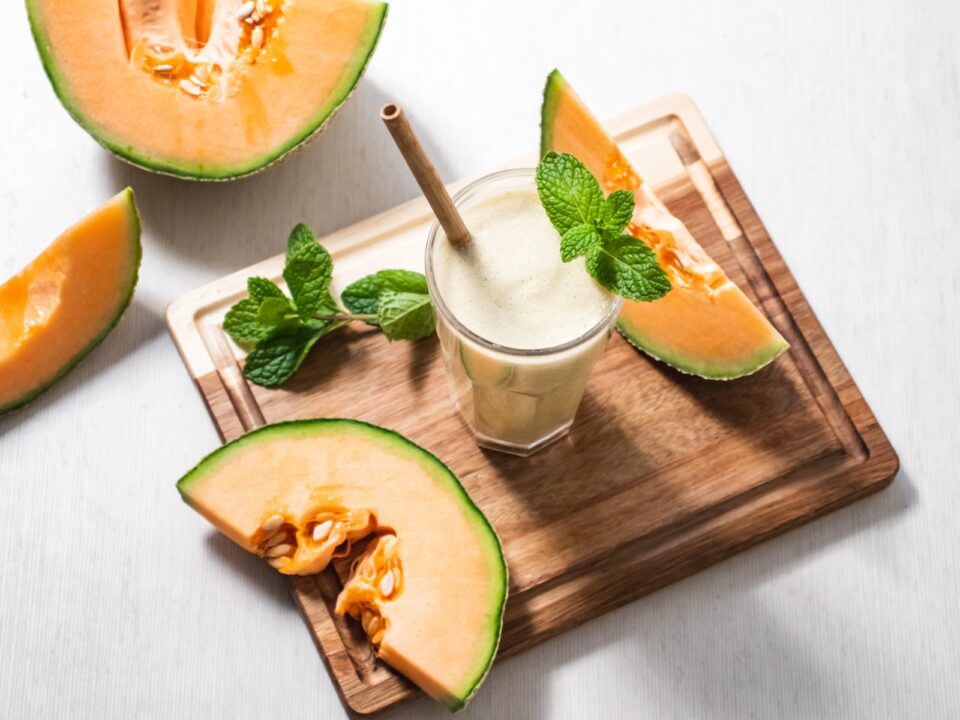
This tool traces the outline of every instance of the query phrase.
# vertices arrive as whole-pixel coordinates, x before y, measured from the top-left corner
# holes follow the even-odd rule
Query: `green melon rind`
[[[704,358],[697,358],[681,355],[657,346],[656,342],[647,339],[621,317],[617,324],[618,331],[629,343],[642,352],[682,373],[707,379],[724,381],[733,380],[753,374],[772,362],[789,348],[789,344],[781,337],[776,341],[762,347],[753,354],[734,364],[721,364],[712,362]]]
[[[656,342],[646,337],[621,316],[616,327],[629,343],[651,357],[666,364],[683,373],[713,380],[733,380],[752,374],[770,363],[790,346],[782,337],[776,341],[760,348],[752,355],[733,365],[712,362],[708,359],[681,355],[659,346]],[[555,69],[549,73],[545,84],[541,109],[541,127],[540,150],[541,156],[552,149],[553,126],[557,105],[564,90],[569,86],[559,70]]]
[[[543,156],[552,149],[553,120],[556,114],[556,107],[559,101],[561,91],[567,87],[567,82],[557,68],[548,73],[544,89],[541,110],[540,156]]]
[[[211,167],[178,162],[141,153],[135,147],[114,141],[91,119],[85,116],[75,100],[70,96],[65,78],[61,74],[36,7],[37,0],[25,0],[32,34],[45,71],[60,102],[75,121],[100,144],[123,160],[137,167],[160,174],[186,179],[205,181],[228,181],[253,175],[271,166],[321,132],[353,92],[366,69],[376,47],[387,16],[387,3],[373,4],[364,33],[361,37],[353,62],[347,66],[339,84],[324,104],[297,134],[280,147],[257,158],[235,166]]]
[[[495,609],[490,622],[490,645],[488,651],[479,657],[476,666],[462,688],[454,692],[455,701],[446,705],[452,712],[461,709],[477,691],[491,668],[500,642],[508,585],[508,572],[499,537],[487,518],[474,502],[453,472],[436,456],[397,432],[362,421],[340,418],[324,418],[281,422],[254,430],[210,453],[176,483],[183,500],[192,507],[190,492],[210,471],[229,459],[233,451],[276,435],[296,435],[310,437],[321,433],[342,431],[359,433],[417,461],[427,471],[445,485],[472,520],[481,538],[488,538],[489,565],[499,576],[500,593],[494,600]]]
[[[21,397],[0,406],[0,416],[18,409],[30,403],[48,390],[57,383],[73,369],[102,342],[117,324],[131,302],[138,280],[142,251],[140,239],[141,231],[141,223],[132,188],[127,188],[122,192],[126,204],[130,223],[130,240],[133,271],[128,279],[128,286],[121,300],[102,331],[71,359],[50,379]]]

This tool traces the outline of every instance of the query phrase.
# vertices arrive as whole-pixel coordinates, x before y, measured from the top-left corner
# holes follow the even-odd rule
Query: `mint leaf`
[[[302,326],[293,331],[276,334],[260,342],[254,350],[247,356],[243,371],[245,376],[252,382],[263,387],[275,387],[289,379],[300,366],[317,340],[332,329],[332,325],[317,329]]]
[[[601,222],[605,231],[615,235],[620,234],[628,224],[632,218],[635,205],[635,201],[633,193],[627,190],[618,190],[608,196],[603,207],[602,218]]]
[[[260,305],[255,299],[247,298],[236,303],[228,310],[223,323],[223,328],[235,342],[242,345],[255,343],[267,337],[269,329],[262,326],[259,322]]]
[[[594,225],[583,223],[572,227],[561,237],[561,255],[563,262],[568,262],[586,253],[591,246],[601,242],[601,236]]]
[[[310,227],[303,223],[300,223],[295,226],[288,237],[288,254],[294,249],[306,245],[312,245],[317,244],[316,238]]]
[[[605,237],[603,242],[590,247],[586,256],[586,267],[588,271],[599,284],[625,298],[640,301],[652,301],[661,297],[671,290],[671,284],[666,274],[659,264],[654,251],[641,241],[629,235],[621,235],[615,238]]]
[[[284,271],[283,275],[292,295],[297,311],[302,318],[307,318],[315,314],[324,304],[329,295],[328,291],[332,277],[333,263],[327,250],[317,243],[312,233],[307,226],[301,224],[295,227],[289,238]]]
[[[317,315],[331,315],[342,312],[343,310],[332,295],[328,290],[322,300],[317,310]]]
[[[341,298],[344,304],[349,311],[356,314],[377,314],[381,296],[385,291],[404,292],[427,295],[428,289],[425,277],[420,273],[405,270],[394,269],[380,271],[362,278],[347,286],[341,294]],[[377,325],[373,320],[370,324]]]
[[[301,323],[289,299],[283,296],[281,297],[269,297],[261,303],[257,319],[260,325],[272,332],[280,328],[289,327],[298,327]]]
[[[247,281],[247,286],[250,299],[260,302],[270,297],[282,298],[285,297],[281,289],[272,281],[266,278],[260,277],[250,277]]]
[[[573,155],[548,152],[539,163],[536,170],[536,181],[539,197],[553,226],[563,235],[573,227],[582,224],[593,224],[600,220],[604,201],[603,192],[598,182],[585,166]]]
[[[416,340],[432,334],[435,329],[435,317],[429,295],[420,293],[398,292],[386,289],[380,296],[378,307],[379,323],[383,332],[389,340]]]

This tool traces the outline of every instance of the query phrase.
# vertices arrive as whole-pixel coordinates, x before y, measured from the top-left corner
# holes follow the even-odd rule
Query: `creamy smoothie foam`
[[[526,455],[565,433],[571,425],[595,360],[603,352],[620,301],[589,277],[581,259],[563,264],[560,254],[560,238],[541,205],[531,171],[513,171],[483,179],[458,202],[458,208],[473,237],[468,248],[455,248],[438,228],[429,246],[428,274],[433,294],[439,295],[437,327],[454,402],[481,445]],[[542,352],[568,343],[572,346],[559,351]],[[471,337],[456,327],[457,323],[479,337]]]
[[[466,327],[490,342],[517,349],[536,349],[553,347],[578,338],[595,326],[608,311],[612,300],[611,294],[595,282],[585,271],[582,258],[564,264],[561,259],[558,233],[550,222],[535,190],[516,189],[480,200],[475,204],[461,208],[461,214],[472,235],[472,242],[462,251],[446,241],[437,243],[434,256],[436,280],[441,295],[450,312]]]

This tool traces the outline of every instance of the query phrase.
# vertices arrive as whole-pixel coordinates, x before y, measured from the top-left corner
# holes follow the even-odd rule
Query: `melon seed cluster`
[[[384,534],[377,537],[353,563],[350,576],[338,598],[335,611],[339,614],[347,614],[360,621],[365,632],[373,645],[379,646],[388,627],[388,622],[381,612],[384,603],[397,597],[402,592],[403,574],[398,550],[399,544],[398,538],[392,534]]]
[[[280,513],[272,514],[263,520],[253,542],[256,552],[278,570],[286,574],[310,574],[322,571],[333,558],[349,555],[354,540],[367,536],[377,528],[376,519],[370,511],[332,508],[315,511],[307,522],[298,523]]]
[[[244,24],[246,33],[246,38],[253,53],[257,53],[263,48],[269,31],[271,37],[277,37],[279,33],[277,26],[280,19],[274,9],[273,5],[269,4],[264,0],[245,0],[237,11],[237,20]]]
[[[268,38],[278,38],[283,13],[265,0],[247,0],[238,7],[234,20],[240,26],[233,32],[224,34],[225,43],[221,46],[219,37],[212,36],[208,45],[213,47],[208,51],[206,47],[198,52],[175,48],[162,44],[139,43],[132,54],[131,61],[162,82],[175,83],[180,90],[191,97],[198,98],[211,94],[218,99],[226,95],[225,72],[231,62],[241,57],[252,65],[263,50]],[[226,57],[219,56],[223,51],[230,54]]]

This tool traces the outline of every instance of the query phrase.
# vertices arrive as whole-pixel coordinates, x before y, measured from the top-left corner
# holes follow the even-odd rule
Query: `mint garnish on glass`
[[[307,226],[300,223],[289,236],[283,276],[292,296],[287,296],[276,283],[266,278],[252,277],[247,280],[248,296],[231,307],[224,320],[223,329],[240,345],[252,349],[246,359],[244,374],[252,383],[267,387],[277,386],[288,380],[300,366],[316,342],[325,335],[354,321],[361,321],[379,327],[389,340],[415,340],[431,335],[435,328],[435,318],[425,278],[422,274],[405,270],[382,270],[352,283],[341,294],[342,307],[329,292],[334,268],[332,259]]]
[[[642,241],[624,232],[632,217],[635,202],[632,192],[619,190],[605,197],[598,181],[576,157],[571,154],[548,152],[536,168],[536,181],[539,197],[551,222],[561,236],[561,257],[565,263],[584,255],[586,270],[600,285],[625,298],[638,301],[653,301],[667,294],[672,287],[668,276],[660,266],[653,250]]]

